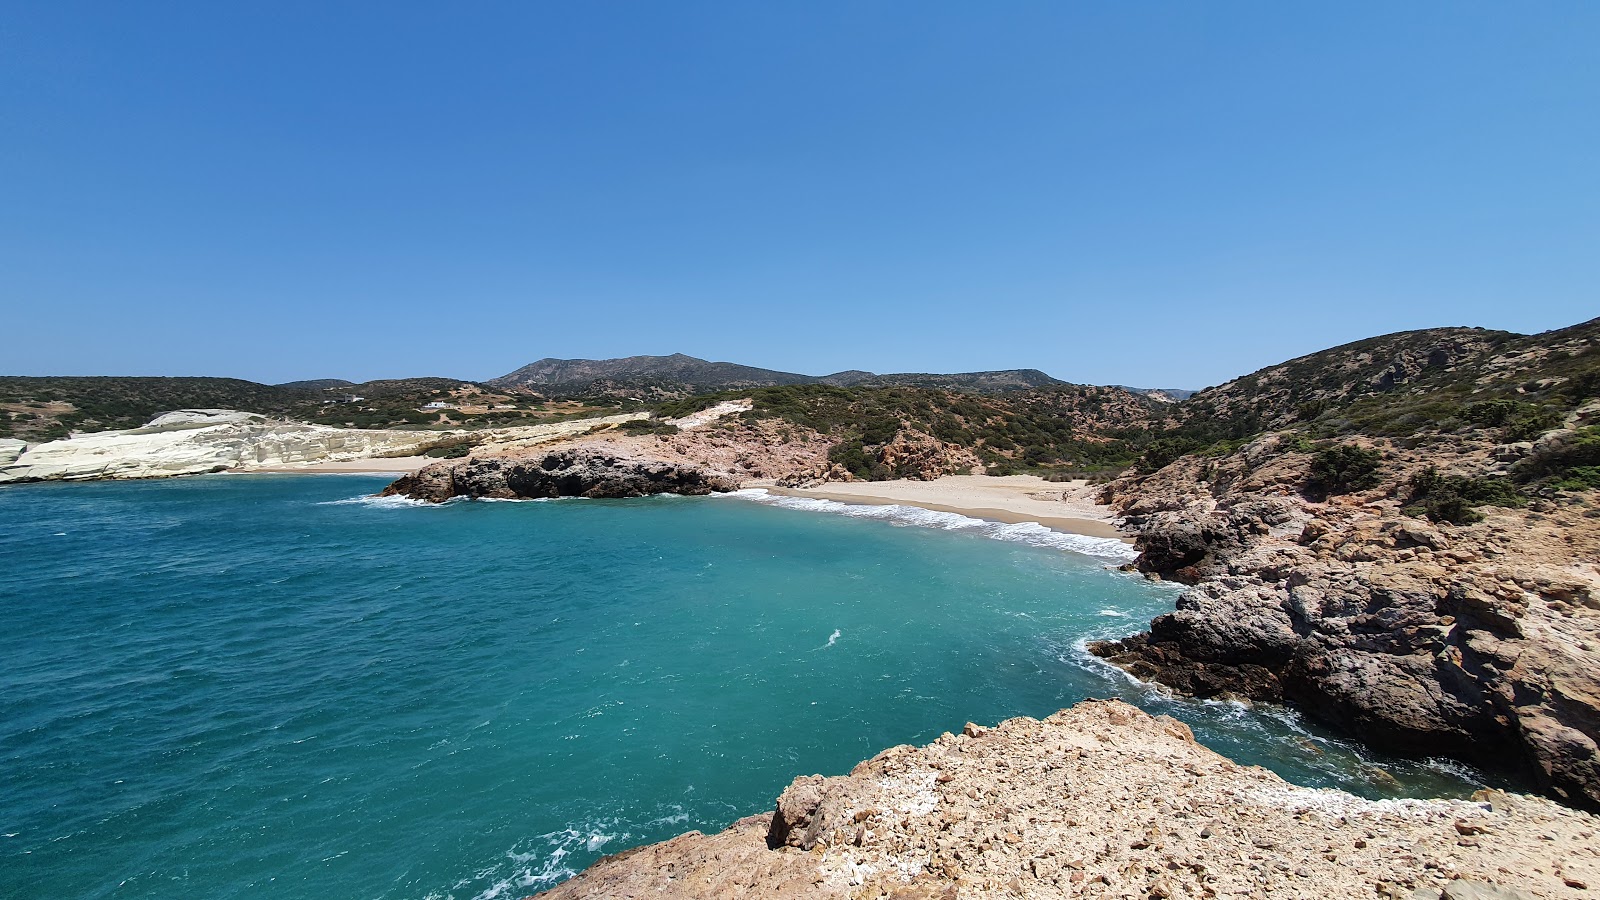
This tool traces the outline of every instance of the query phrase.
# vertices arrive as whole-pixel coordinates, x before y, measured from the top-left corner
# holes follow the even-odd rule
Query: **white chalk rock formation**
[[[78,434],[67,439],[30,445],[9,461],[0,447],[0,483],[26,481],[151,478],[328,461],[409,455],[460,439],[462,432],[345,429],[319,425],[269,422],[260,415],[224,410],[184,410],[165,414],[141,428]]]
[[[313,464],[323,462],[416,455],[432,448],[467,441],[509,451],[564,440],[648,415],[633,413],[473,432],[357,429],[298,423],[272,422],[259,414],[219,409],[191,409],[165,413],[140,428],[76,434],[67,439],[28,446],[19,441],[0,442],[0,483],[59,480],[135,479]]]

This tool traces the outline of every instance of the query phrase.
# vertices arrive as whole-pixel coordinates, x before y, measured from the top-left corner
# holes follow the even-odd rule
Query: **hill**
[[[331,388],[348,387],[353,387],[356,383],[341,379],[323,379],[303,380],[277,384],[276,387],[300,390],[323,390]]]
[[[657,401],[732,390],[810,384],[844,387],[910,387],[983,393],[1066,385],[1038,369],[1022,369],[951,374],[907,373],[882,375],[862,370],[849,370],[824,376],[813,376],[724,362],[713,362],[683,354],[664,356],[637,356],[605,360],[545,358],[485,383],[503,390],[525,390],[553,397],[605,397]]]
[[[533,423],[588,413],[605,407],[581,403],[555,403],[499,391],[481,384],[442,377],[371,381],[360,384],[337,381],[268,385],[237,379],[198,377],[38,377],[0,376],[0,435],[34,442],[62,438],[71,432],[136,428],[163,412],[193,408],[225,408],[258,413],[276,419],[363,428],[492,426]]]
[[[750,398],[752,409],[719,429],[778,422],[792,434],[812,436],[827,443],[827,456],[837,476],[869,480],[926,476],[925,457],[955,455],[996,475],[1030,471],[1058,478],[1120,470],[1132,462],[1173,413],[1170,405],[1118,388],[1059,384],[1053,387],[987,394],[923,387],[834,386],[811,383],[705,395],[657,405],[656,416],[673,419],[736,398]]]
[[[1364,433],[1398,436],[1452,431],[1475,423],[1469,405],[1500,401],[1493,418],[1527,419],[1525,431],[1572,409],[1578,400],[1594,396],[1596,378],[1600,376],[1600,355],[1593,352],[1600,335],[1600,318],[1582,324],[1529,336],[1469,327],[1430,329],[1386,335],[1335,347],[1272,366],[1197,393],[1182,405],[1186,423],[1239,438],[1273,428],[1306,427],[1320,435]]]
[[[545,358],[488,381],[488,385],[503,389],[526,389],[553,396],[584,396],[638,394],[649,396],[680,396],[731,389],[807,383],[816,380],[808,376],[724,362],[712,362],[683,354],[667,356],[638,356],[602,360]]]
[[[1062,386],[1068,384],[1036,369],[1018,369],[949,374],[913,373],[878,375],[868,372],[852,371],[816,378],[815,383],[849,387],[915,387],[939,390],[984,393]]]

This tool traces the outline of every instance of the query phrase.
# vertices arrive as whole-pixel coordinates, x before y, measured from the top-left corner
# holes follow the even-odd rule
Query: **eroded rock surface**
[[[553,498],[557,497],[626,498],[665,493],[696,495],[736,490],[739,482],[727,476],[695,467],[620,455],[591,446],[581,446],[527,455],[486,455],[439,462],[402,478],[385,489],[381,496],[402,496],[430,502],[441,502],[456,497],[499,499]]]
[[[351,429],[309,424],[270,422],[260,415],[224,410],[187,410],[161,415],[142,428],[89,433],[28,446],[7,463],[0,455],[0,483],[63,480],[154,478],[230,470],[421,453],[444,442],[459,439],[456,434],[425,431]]]
[[[1198,696],[1232,695],[1291,703],[1378,746],[1406,753],[1454,757],[1497,767],[1520,767],[1553,796],[1590,809],[1600,806],[1600,519],[1585,499],[1559,504],[1535,502],[1524,509],[1483,508],[1484,521],[1469,525],[1430,522],[1402,511],[1405,479],[1429,465],[1464,474],[1492,471],[1511,450],[1488,445],[1415,452],[1381,442],[1387,483],[1361,493],[1315,502],[1302,494],[1309,457],[1268,434],[1227,459],[1184,458],[1149,476],[1111,484],[1106,496],[1138,533],[1142,569],[1194,585],[1171,614],[1155,618],[1147,634],[1090,648],[1137,675]]]
[[[603,859],[580,876],[542,895],[549,900],[588,898],[897,898],[911,900],[981,897],[1292,897],[1296,898],[1581,897],[1600,880],[1596,817],[1538,798],[1485,791],[1472,801],[1364,800],[1342,792],[1296,788],[1264,769],[1239,766],[1196,743],[1185,725],[1118,702],[1087,702],[1041,721],[1019,717],[991,729],[973,725],[921,748],[897,746],[856,767],[847,777],[800,777],[779,797],[776,812],[741,820],[717,835],[696,832]]]

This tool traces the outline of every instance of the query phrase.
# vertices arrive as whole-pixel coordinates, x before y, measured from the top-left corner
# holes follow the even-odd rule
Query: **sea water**
[[[365,498],[385,482],[371,476],[211,476],[158,482],[35,485],[0,489],[0,897],[494,898],[522,896],[553,885],[604,854],[764,811],[795,775],[840,773],[884,748],[1018,715],[1043,716],[1086,697],[1118,696],[1189,721],[1204,742],[1242,762],[1268,765],[1294,782],[1368,794],[1458,795],[1474,789],[1475,774],[1444,764],[1381,760],[1312,729],[1284,710],[1171,700],[1086,656],[1084,640],[1132,633],[1175,602],[1173,590],[1111,569],[1128,554],[1119,544],[899,507],[869,508],[750,495],[620,501],[458,502],[435,506]]]

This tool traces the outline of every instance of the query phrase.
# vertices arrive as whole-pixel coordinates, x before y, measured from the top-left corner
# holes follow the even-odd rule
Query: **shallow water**
[[[159,482],[22,486],[0,490],[0,616],[0,897],[518,897],[549,886],[606,853],[762,811],[796,774],[842,772],[888,745],[925,742],[964,723],[1046,714],[1088,696],[1120,696],[1187,720],[1211,747],[1308,785],[1342,787],[1367,795],[1468,793],[1478,777],[1463,768],[1368,758],[1282,711],[1168,700],[1082,653],[1084,639],[1132,633],[1174,601],[1171,589],[1108,570],[1110,559],[1069,552],[1039,531],[929,518],[915,510],[794,509],[748,497],[420,505],[354,500],[384,484],[370,476],[212,476]]]

